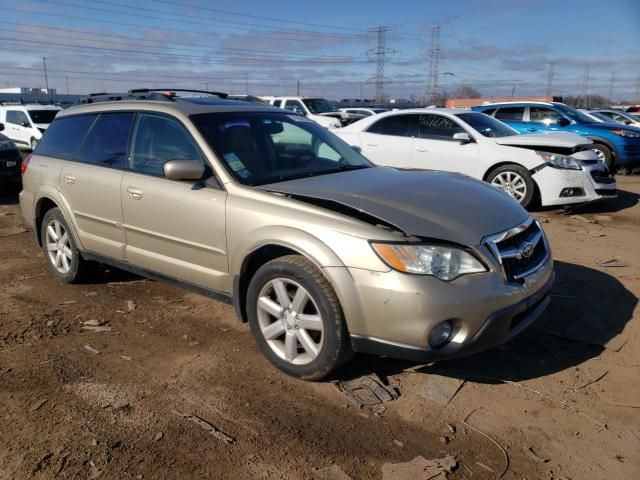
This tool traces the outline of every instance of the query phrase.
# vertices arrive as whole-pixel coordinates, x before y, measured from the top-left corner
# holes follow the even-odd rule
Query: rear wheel
[[[302,256],[291,255],[272,260],[261,267],[252,278],[247,295],[247,309],[250,327],[260,349],[270,362],[287,374],[309,380],[321,379],[350,358],[352,354],[347,330],[338,300],[331,286],[322,273],[312,262]]]
[[[87,262],[82,259],[66,221],[61,211],[57,208],[53,208],[46,212],[42,223],[41,230],[42,247],[49,266],[55,277],[66,283],[75,283],[80,279],[87,269]]]
[[[521,166],[513,164],[500,166],[489,173],[486,181],[503,190],[516,200],[525,208],[531,205],[534,198],[535,186],[534,182],[528,170]]]

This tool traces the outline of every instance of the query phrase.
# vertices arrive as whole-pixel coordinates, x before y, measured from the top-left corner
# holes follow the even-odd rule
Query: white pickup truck
[[[261,97],[261,99],[267,102],[271,105],[289,110],[303,115],[321,125],[327,128],[338,128],[353,122],[362,117],[353,118],[347,113],[337,110],[330,102],[323,98],[301,97],[294,96],[290,97],[286,96],[283,97],[278,96],[274,97]]]

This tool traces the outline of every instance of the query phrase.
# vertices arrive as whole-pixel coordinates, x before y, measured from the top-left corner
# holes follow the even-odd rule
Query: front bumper
[[[532,176],[538,187],[542,206],[565,205],[579,203],[585,203],[606,198],[615,198],[617,194],[617,183],[614,177],[610,176],[605,166],[599,162],[594,164],[583,164],[581,170],[559,169],[547,166],[536,172]],[[564,189],[580,190],[580,194],[573,196],[562,195]]]
[[[343,309],[355,351],[415,360],[441,359],[464,355],[508,341],[536,319],[547,305],[549,291],[554,280],[553,263],[550,256],[537,270],[518,281],[507,281],[500,266],[487,248],[481,245],[477,250],[490,268],[486,273],[462,276],[451,282],[444,282],[429,276],[410,275],[394,271],[378,272],[352,268],[330,267],[325,269],[333,284]],[[448,345],[435,350],[429,347],[428,336],[433,327],[444,320],[452,321],[455,333]]]

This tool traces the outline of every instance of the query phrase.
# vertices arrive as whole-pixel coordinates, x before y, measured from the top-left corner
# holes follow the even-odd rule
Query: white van
[[[17,144],[21,148],[29,148],[34,150],[43,133],[47,128],[61,108],[57,106],[49,105],[31,104],[27,105],[17,104],[6,104],[0,106],[0,123],[4,124],[5,128],[3,133]]]

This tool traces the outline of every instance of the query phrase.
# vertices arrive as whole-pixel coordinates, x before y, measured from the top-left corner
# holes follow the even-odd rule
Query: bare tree
[[[470,85],[461,85],[452,91],[450,97],[453,98],[465,99],[470,98],[478,98],[483,97],[481,93]]]

